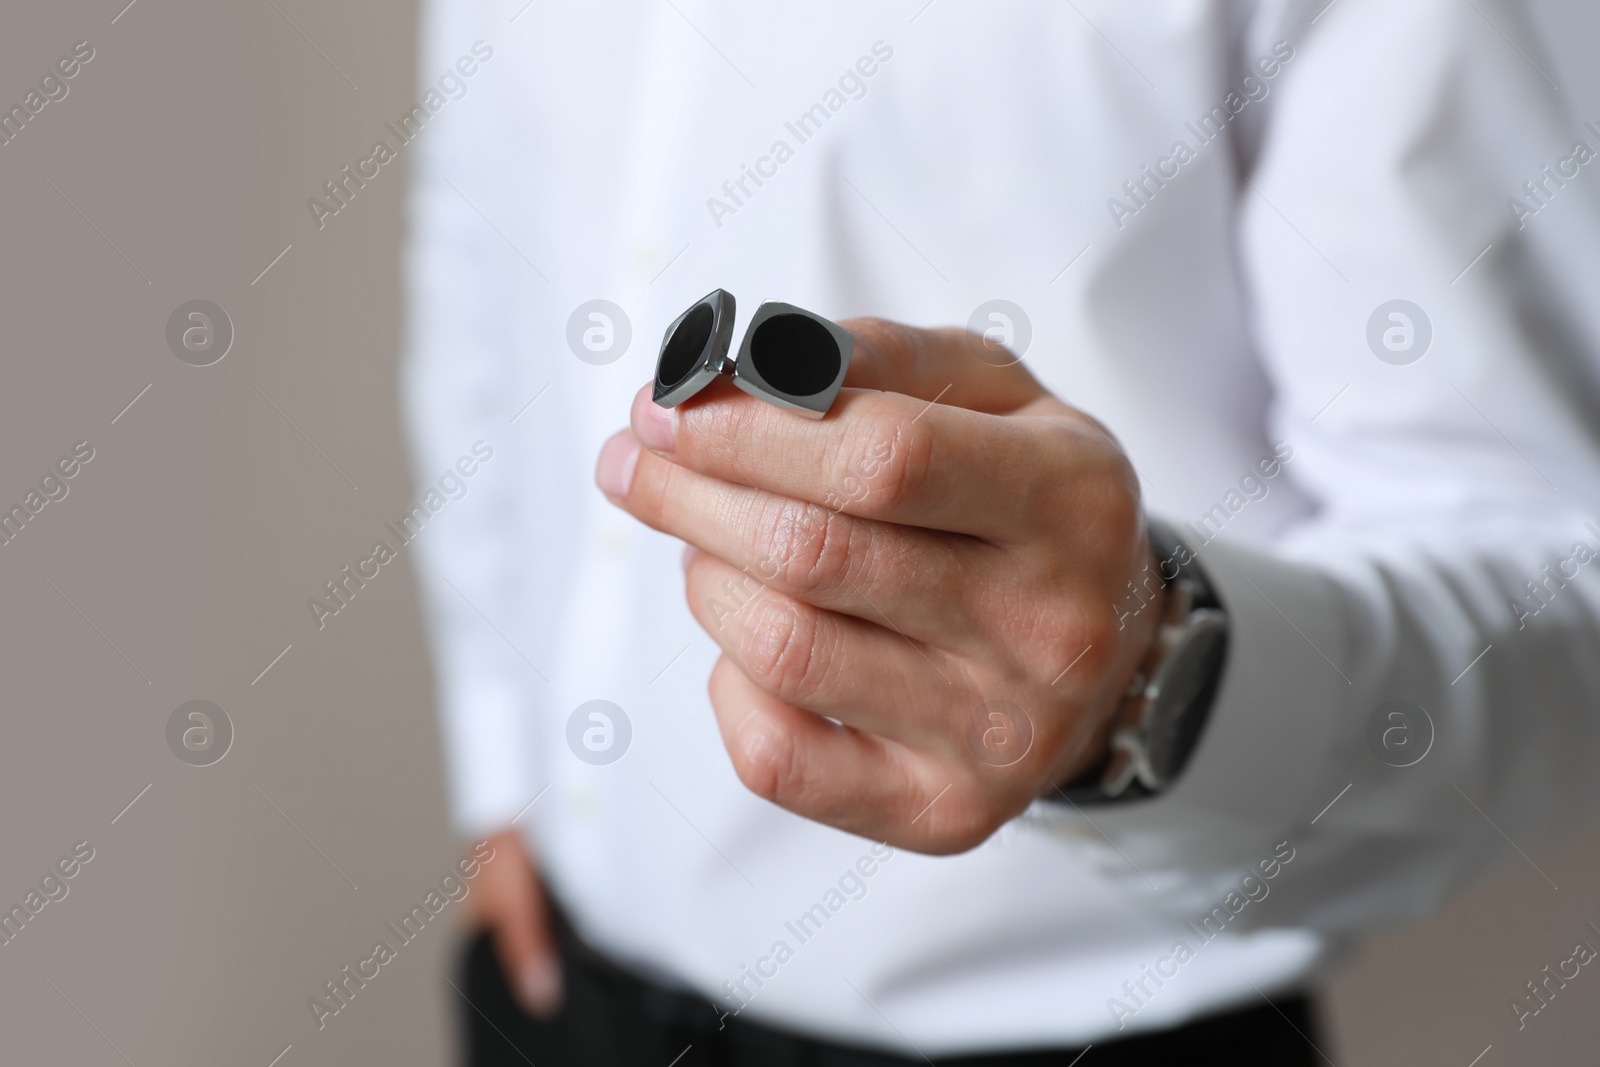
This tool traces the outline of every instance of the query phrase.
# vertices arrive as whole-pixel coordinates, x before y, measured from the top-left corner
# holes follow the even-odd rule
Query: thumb
[[[495,850],[494,858],[484,867],[485,880],[480,885],[479,919],[491,929],[493,944],[509,985],[523,1008],[537,1017],[553,1016],[562,1003],[564,989],[560,963],[551,927],[548,902],[521,835],[515,830],[506,830],[489,838]]]
[[[525,1010],[536,1016],[549,1018],[559,1010],[563,998],[564,986],[559,959],[550,930],[548,909],[539,882],[535,879],[521,905],[509,908],[495,932],[496,945],[515,994]]]
[[[854,336],[855,344],[845,383],[847,387],[895,392],[929,401],[990,414],[1011,414],[1048,394],[1030,372],[1008,351],[968,330],[956,328],[925,329],[876,318],[857,318],[840,323]]]

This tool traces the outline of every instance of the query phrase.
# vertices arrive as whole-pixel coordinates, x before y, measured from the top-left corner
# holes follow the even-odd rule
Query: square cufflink
[[[661,406],[672,407],[694,395],[722,373],[731,373],[735,385],[753,396],[813,418],[821,418],[833,402],[845,378],[853,348],[853,335],[833,322],[799,307],[772,300],[760,304],[745,332],[736,359],[728,359],[735,302],[731,294],[718,289],[694,305],[670,325],[663,339],[652,397]]]
[[[653,401],[662,407],[673,407],[696,394],[719,375],[730,369],[728,354],[732,341],[735,312],[735,298],[729,293],[718,288],[694,304],[669,325],[663,337],[653,387]]]

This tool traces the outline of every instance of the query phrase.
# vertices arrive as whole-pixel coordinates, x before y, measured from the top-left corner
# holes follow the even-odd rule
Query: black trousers
[[[470,939],[461,958],[457,1000],[466,1063],[473,1067],[747,1067],[892,1067],[926,1062],[908,1045],[905,1057],[824,1042],[722,1014],[708,1000],[661,988],[626,971],[580,942],[558,916],[555,921],[564,966],[565,1003],[558,1017],[539,1021],[523,1012],[514,999],[486,933]],[[1215,1063],[1238,1067],[1308,1067],[1318,1062],[1312,1007],[1307,997],[1298,996],[1204,1019],[1173,1030],[1094,1044],[1079,1067],[1140,1067],[1171,1064],[1200,1067]],[[938,1058],[936,1067],[1069,1067],[1083,1051],[1080,1047]]]

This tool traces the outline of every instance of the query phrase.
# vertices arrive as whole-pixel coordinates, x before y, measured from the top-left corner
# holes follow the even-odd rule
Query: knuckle
[[[769,406],[755,401],[746,395],[739,393],[724,400],[693,406],[682,416],[686,427],[692,428],[692,432],[682,434],[680,448],[690,446],[698,449],[700,455],[719,460],[725,459],[729,450],[763,429],[763,419],[767,417]]]
[[[901,427],[885,462],[882,478],[882,498],[886,506],[898,510],[923,494],[929,483],[934,460],[934,436],[929,425],[911,423]]]
[[[1097,497],[1098,522],[1103,542],[1114,551],[1141,541],[1145,521],[1137,477],[1126,463],[1108,463],[1109,468],[1099,482]]]
[[[1100,423],[1085,415],[1061,424],[1057,444],[1064,464],[1072,470],[1076,502],[1088,513],[1096,516],[1096,525],[1107,534],[1129,542],[1134,537],[1142,520],[1142,497],[1138,475],[1120,444]]]
[[[992,835],[1002,821],[981,797],[981,793],[971,798],[951,803],[926,830],[924,849],[934,854],[951,855],[966,852],[980,845]],[[945,805],[941,802],[927,814],[931,815]]]
[[[798,767],[798,745],[792,733],[778,720],[767,714],[758,712],[751,715],[739,729],[736,745],[732,746],[730,754],[737,775],[746,788],[762,798],[775,802],[793,793],[800,778]]]
[[[785,584],[803,594],[831,588],[848,580],[852,565],[851,552],[852,526],[849,518],[814,504],[803,502],[785,502],[779,507],[770,539],[778,572]]]
[[[1040,658],[1035,676],[1042,680],[1060,678],[1064,668],[1071,666],[1070,675],[1061,681],[1075,687],[1102,676],[1110,668],[1122,639],[1116,608],[1084,601],[1066,608],[1047,638],[1048,655]]]
[[[885,395],[864,406],[860,417],[842,442],[842,457],[845,461],[846,481],[853,481],[859,501],[858,512],[873,517],[891,516],[924,491],[928,483],[933,461],[934,441],[930,423],[918,423],[911,413],[911,405]]]
[[[1052,621],[1048,635],[1060,646],[1072,646],[1076,649],[1099,648],[1110,644],[1116,632],[1116,619],[1114,610],[1108,610],[1091,596],[1082,595],[1073,597],[1061,604]]]
[[[1128,622],[1122,613],[1128,609],[1141,610],[1152,596],[1129,579],[1123,588],[1115,591],[1118,600],[1107,601],[1103,598],[1087,592],[1075,602],[1062,620],[1065,639],[1105,656],[1118,642]],[[1152,591],[1159,591],[1159,582],[1151,569]],[[1086,659],[1092,667],[1096,665],[1098,657],[1092,654]]]
[[[803,702],[824,683],[827,667],[820,645],[819,627],[815,616],[801,611],[794,604],[776,603],[769,600],[754,612],[744,632],[742,656],[751,680],[764,690],[788,702]]]
[[[916,359],[920,348],[920,333],[904,324],[880,318],[864,318],[853,321],[851,329],[856,336],[890,372],[905,370]]]

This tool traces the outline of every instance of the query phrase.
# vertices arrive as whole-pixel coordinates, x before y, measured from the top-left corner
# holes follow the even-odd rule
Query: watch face
[[[1184,631],[1169,655],[1159,666],[1152,684],[1157,687],[1157,694],[1142,733],[1149,765],[1164,785],[1182,768],[1203,723],[1210,704],[1197,708],[1197,702],[1206,688],[1218,679],[1226,650],[1227,630],[1226,616],[1220,611],[1204,609],[1194,613],[1184,625]]]

